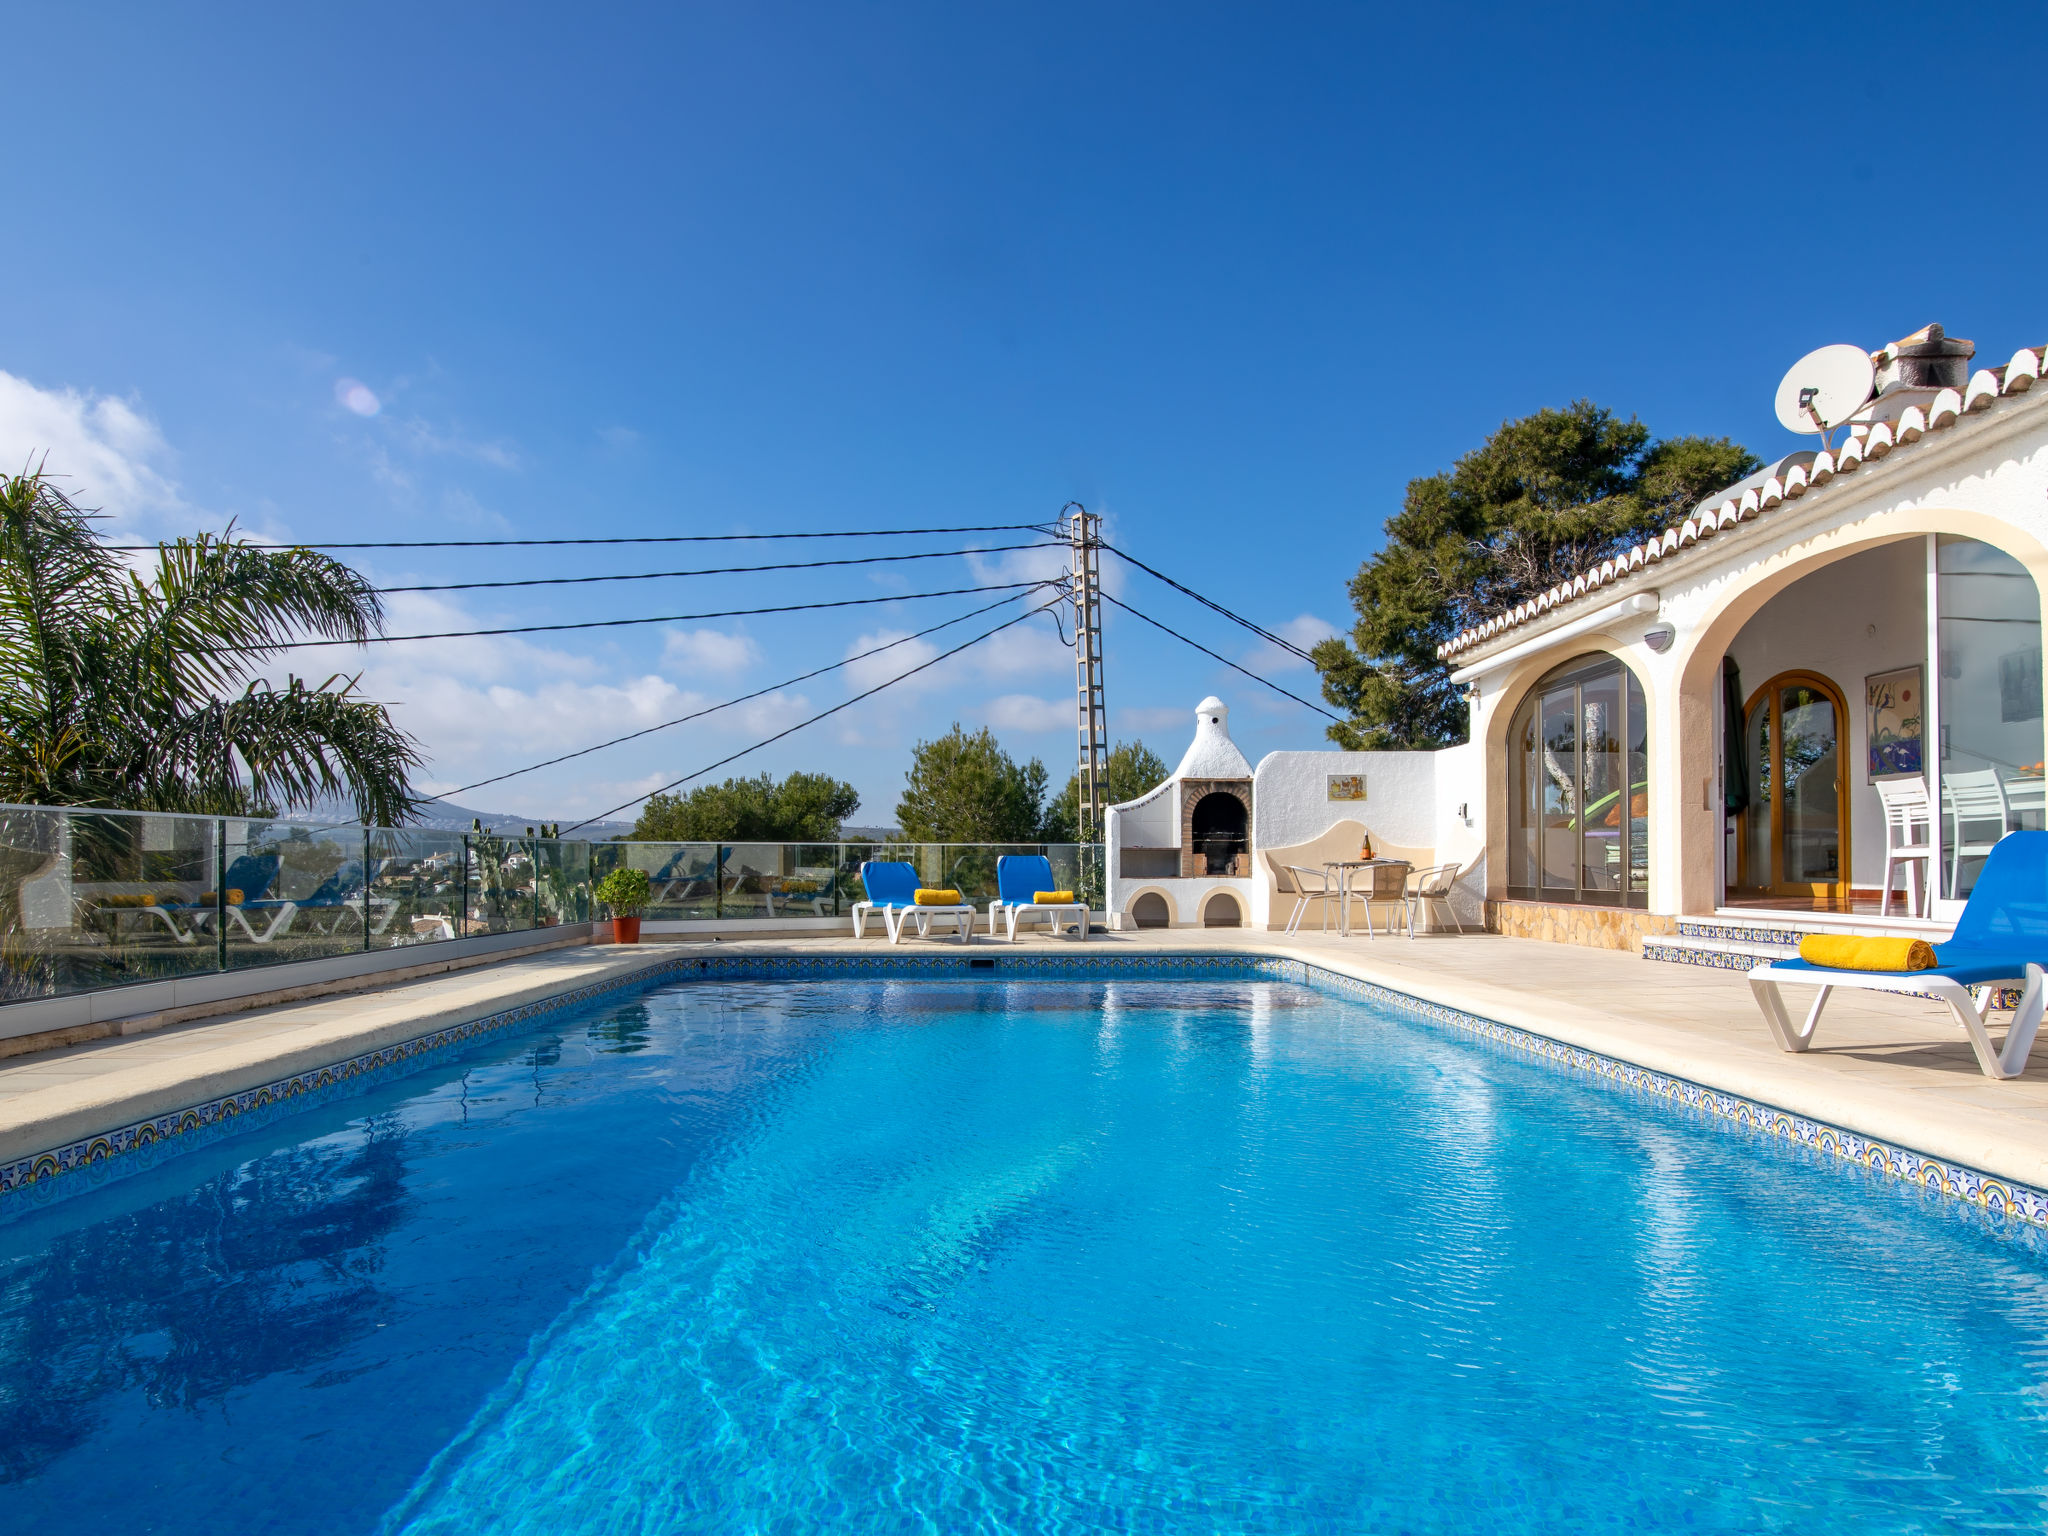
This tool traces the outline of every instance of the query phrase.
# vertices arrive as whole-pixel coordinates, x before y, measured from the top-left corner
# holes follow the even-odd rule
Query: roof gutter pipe
[[[1617,621],[1657,613],[1661,595],[1655,591],[1635,593],[1593,610],[1557,627],[1525,640],[1472,665],[1452,672],[1449,681],[1459,685],[1535,654],[1556,644],[1605,627]]]

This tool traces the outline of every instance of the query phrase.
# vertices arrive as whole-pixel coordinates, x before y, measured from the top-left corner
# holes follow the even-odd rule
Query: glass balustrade
[[[641,868],[651,878],[647,923],[739,923],[756,926],[841,920],[865,897],[858,870],[868,860],[907,860],[923,885],[955,889],[979,908],[996,897],[996,859],[1005,854],[1046,855],[1056,884],[1100,905],[1104,894],[1102,850],[1093,844],[739,843],[586,842],[515,835],[42,807],[0,806],[0,1005],[112,987],[581,923],[609,915],[590,892],[615,867]]]

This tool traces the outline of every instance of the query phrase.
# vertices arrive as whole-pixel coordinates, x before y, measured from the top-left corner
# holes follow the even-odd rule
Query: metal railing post
[[[462,854],[461,901],[458,916],[457,937],[468,937],[470,894],[470,837],[465,832],[462,836],[463,848]]]
[[[714,911],[716,918],[723,918],[723,900],[725,885],[725,863],[728,850],[723,844],[714,844],[715,851],[714,878]]]
[[[371,855],[371,830],[365,824],[362,837],[362,865],[364,884],[362,899],[362,909],[363,951],[368,952],[371,948],[370,929]]]
[[[222,818],[216,820],[215,878],[216,916],[216,953],[217,969],[223,972],[228,969],[228,937],[226,919],[227,901],[226,878],[226,820]]]

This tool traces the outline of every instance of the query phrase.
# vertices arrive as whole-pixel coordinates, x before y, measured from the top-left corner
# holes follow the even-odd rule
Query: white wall
[[[1177,781],[1169,780],[1144,797],[1121,808],[1110,808],[1105,819],[1106,828],[1112,826],[1117,830],[1113,835],[1106,831],[1106,841],[1111,846],[1152,847],[1177,847],[1179,843]]]
[[[1436,756],[1433,752],[1345,752],[1325,751],[1278,751],[1264,757],[1253,772],[1253,838],[1256,847],[1277,848],[1310,842],[1340,820],[1358,820],[1380,839],[1406,847],[1432,847],[1435,841]],[[1327,779],[1334,775],[1363,775],[1368,798],[1363,802],[1329,800]]]
[[[1483,804],[1483,759],[1475,747],[1463,745],[1439,751],[1281,751],[1264,757],[1254,772],[1253,850],[1287,847],[1311,842],[1340,821],[1359,821],[1377,841],[1422,852],[1437,862],[1457,861],[1467,866],[1455,902],[1461,921],[1477,927],[1483,920],[1484,877]],[[1362,775],[1366,781],[1366,801],[1330,801],[1327,782],[1331,775]],[[1254,923],[1263,927],[1276,920],[1270,878],[1258,879]]]

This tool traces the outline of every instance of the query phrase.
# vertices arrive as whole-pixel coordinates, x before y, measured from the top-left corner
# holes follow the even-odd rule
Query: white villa
[[[1367,833],[1378,852],[1428,865],[1457,862],[1460,917],[1504,932],[1626,949],[1678,945],[1677,929],[1842,925],[1938,928],[1959,910],[1992,841],[2045,818],[2040,583],[2048,573],[2048,387],[2039,388],[2044,349],[2021,349],[2000,367],[1975,368],[1974,346],[1931,327],[1873,353],[1873,393],[1818,446],[1784,455],[1705,502],[1681,525],[1454,639],[1441,650],[1471,703],[1470,741],[1439,752],[1278,752],[1251,767],[1231,742],[1221,701],[1204,701],[1193,746],[1171,779],[1150,795],[1109,812],[1109,909],[1116,926],[1286,925],[1295,900],[1276,886],[1273,865],[1352,857]],[[1924,821],[1888,830],[1884,798],[1925,798]],[[1888,917],[1877,916],[1891,846],[1924,847],[1894,867]],[[1907,885],[1925,877],[1916,912]]]

